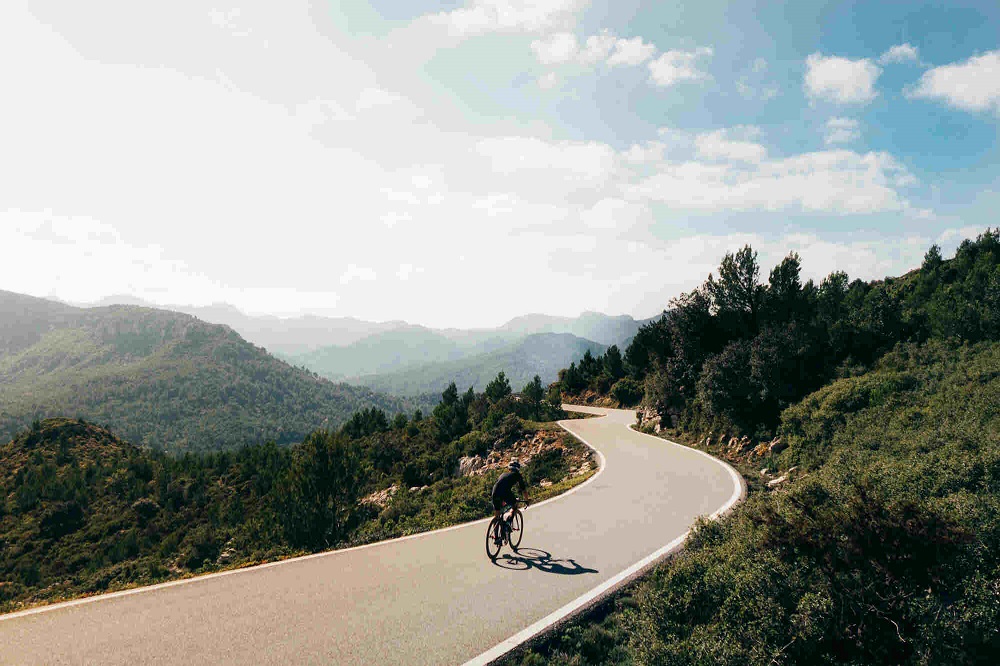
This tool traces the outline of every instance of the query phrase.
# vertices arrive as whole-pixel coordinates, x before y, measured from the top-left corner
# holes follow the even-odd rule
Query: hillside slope
[[[0,438],[7,438],[37,418],[69,414],[107,425],[137,444],[177,451],[222,449],[271,440],[281,443],[297,441],[319,426],[339,424],[359,408],[377,406],[391,412],[405,409],[398,400],[375,395],[366,389],[334,384],[276,359],[226,327],[207,324],[189,315],[133,306],[82,309],[2,291],[0,305]]]
[[[345,346],[328,346],[294,357],[294,361],[325,377],[336,379],[371,374],[381,374],[420,364],[457,360],[466,354],[459,344],[433,330],[417,326],[407,326],[392,330],[376,333]]]
[[[544,333],[535,334],[495,351],[449,362],[435,363],[381,375],[358,378],[358,382],[380,392],[406,396],[439,392],[452,382],[463,388],[472,386],[480,390],[502,370],[513,388],[519,389],[539,375],[544,385],[554,381],[560,369],[589,350],[593,353],[604,353],[604,345],[569,334]]]

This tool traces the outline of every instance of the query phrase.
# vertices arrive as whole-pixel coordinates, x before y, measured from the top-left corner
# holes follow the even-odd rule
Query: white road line
[[[492,662],[611,591],[650,565],[672,553],[680,550],[684,542],[690,534],[690,530],[675,539],[605,582],[528,627],[467,662],[462,666],[484,666]],[[721,465],[728,471],[734,483],[733,493],[724,505],[708,518],[715,521],[727,512],[746,495],[746,487],[743,478],[730,465],[702,451],[681,445],[675,442],[636,431],[630,424],[625,427],[641,435],[682,448],[696,452]],[[565,429],[596,451],[594,447],[577,433]]]
[[[0,615],[0,622],[64,609],[68,608],[122,597],[151,592],[167,588],[201,582],[226,576],[241,574],[312,559],[339,555],[345,553],[384,546],[400,542],[427,537],[438,534],[489,522],[493,517],[478,520],[364,545],[310,554],[262,564],[203,575],[146,586],[86,597]],[[597,472],[584,482],[563,493],[533,505],[528,508],[536,508],[552,502],[566,498],[596,480],[605,471],[606,461],[601,452],[584,442],[599,458],[600,466]],[[573,436],[583,440],[564,427]]]

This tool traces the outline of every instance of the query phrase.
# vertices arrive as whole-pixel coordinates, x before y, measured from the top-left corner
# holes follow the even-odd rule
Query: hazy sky
[[[228,302],[250,312],[331,314],[441,326],[489,326],[526,312],[574,315],[586,309],[648,317],[703,280],[726,252],[751,242],[767,270],[791,249],[802,255],[806,277],[819,278],[837,268],[867,279],[915,268],[932,242],[951,252],[959,241],[996,223],[1000,201],[1000,4],[994,2],[641,2],[637,0],[359,0],[352,2],[178,0],[162,3],[127,0],[2,1],[0,12],[0,288],[79,302],[127,292],[161,304]]]

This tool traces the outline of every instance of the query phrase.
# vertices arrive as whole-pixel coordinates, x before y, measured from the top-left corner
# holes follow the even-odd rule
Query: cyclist
[[[516,509],[516,499],[512,490],[516,484],[520,489],[523,498],[526,493],[526,484],[520,472],[521,466],[517,458],[512,458],[508,466],[509,470],[501,475],[493,487],[491,497],[495,511],[495,516],[498,526],[506,505]],[[529,503],[525,497],[525,506]]]

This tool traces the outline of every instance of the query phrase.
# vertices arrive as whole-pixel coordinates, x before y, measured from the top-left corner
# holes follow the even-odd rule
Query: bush
[[[632,407],[638,404],[643,397],[644,390],[642,384],[631,378],[623,378],[614,384],[610,392],[611,397],[618,402],[621,407]]]

